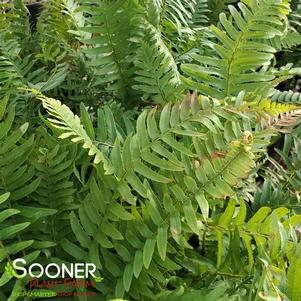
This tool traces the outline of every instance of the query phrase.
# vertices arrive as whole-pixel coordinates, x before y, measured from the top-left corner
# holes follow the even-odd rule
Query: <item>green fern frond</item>
[[[141,5],[146,5],[145,11],[148,16],[148,20],[153,26],[157,28],[160,26],[163,28],[163,34],[168,36],[172,33],[177,33],[181,35],[185,34],[188,29],[195,30],[196,27],[205,25],[208,19],[206,15],[209,12],[208,7],[207,0],[195,0],[191,1],[183,0],[185,1],[173,0],[149,0]]]
[[[3,266],[2,262],[6,258],[10,263],[12,256],[21,257],[33,260],[40,254],[38,245],[34,246],[37,241],[32,239],[29,228],[34,222],[38,220],[37,224],[41,223],[41,219],[37,218],[36,220],[27,216],[29,211],[35,216],[45,216],[45,212],[49,213],[49,209],[38,207],[27,207],[27,201],[31,194],[36,190],[40,183],[40,179],[36,176],[34,167],[30,165],[30,156],[34,146],[34,136],[26,137],[25,134],[28,128],[28,124],[24,124],[19,127],[16,127],[14,107],[12,105],[0,124],[0,187],[1,192],[0,203],[0,221],[1,225],[0,236],[0,254],[1,270]],[[12,279],[12,275],[3,274],[0,279],[1,292],[6,290],[3,286]],[[9,296],[13,295],[14,289],[9,292]]]
[[[296,301],[300,300],[301,293],[301,289],[299,284],[301,264],[301,244],[299,243],[295,251],[295,253],[292,259],[291,260],[287,276],[287,294],[290,298],[292,301]]]
[[[68,104],[72,107],[82,101],[87,104],[100,99],[102,91],[93,88],[94,79],[94,75],[88,64],[86,57],[80,48],[82,44],[79,40],[91,37],[89,33],[85,33],[82,29],[87,24],[87,19],[78,0],[56,0],[52,1],[44,2],[41,14],[38,20],[36,37],[39,47],[37,57],[44,63],[47,70],[50,75],[44,78],[39,85],[33,88],[38,90],[41,86],[44,87],[44,83],[51,88],[50,94],[48,89],[48,95],[57,98],[61,95],[65,95],[68,100]]]
[[[28,128],[28,123],[23,124],[22,126],[15,130],[12,129],[15,114],[14,107],[11,108],[5,120],[0,125],[0,151],[1,161],[0,165],[1,183],[1,190],[6,190],[3,192],[10,192],[11,194],[10,198],[13,200],[18,200],[27,196],[36,189],[40,182],[40,180],[35,175],[33,167],[28,167],[26,162],[33,146],[34,137],[32,136],[25,140],[23,137]]]
[[[275,49],[265,44],[263,40],[282,35],[283,23],[289,11],[289,7],[286,2],[272,1],[261,1],[256,2],[244,1],[238,4],[240,11],[233,6],[228,6],[232,16],[228,18],[224,13],[220,14],[221,29],[212,25],[210,28],[211,33],[219,41],[207,40],[208,46],[212,48],[215,57],[197,55],[193,56],[198,64],[186,64],[182,65],[182,69],[189,78],[182,78],[188,87],[195,89],[205,95],[209,95],[219,99],[226,96],[237,95],[241,90],[252,91],[262,91],[269,87],[274,77],[270,72],[266,72],[262,70],[254,71],[269,64],[274,55]]]
[[[238,3],[240,1],[238,0],[211,0],[213,1],[208,1],[208,4],[210,12],[209,17],[210,23],[217,24],[218,22],[219,17],[220,13],[227,13],[229,12],[228,7],[230,5],[234,5]]]
[[[300,150],[301,146],[299,137],[300,133],[300,125],[294,128],[291,134],[287,134],[284,136],[283,147],[277,148],[275,150],[275,155],[269,157],[267,163],[261,167],[260,173],[265,175],[265,180],[262,189],[258,191],[255,196],[254,203],[256,207],[261,206],[269,206],[274,208],[282,206],[285,206],[293,208],[299,208],[299,203],[300,177],[298,170],[301,165]]]
[[[43,92],[48,92],[61,85],[64,81],[65,80],[68,73],[67,65],[66,64],[62,64],[56,66],[52,73],[46,76],[45,77],[45,73],[39,74],[41,72],[38,72],[39,77],[37,78],[31,78],[30,75],[26,75],[25,80],[27,84],[29,87],[37,90]],[[44,78],[41,78],[40,75],[44,75]],[[28,83],[27,80],[31,80]],[[36,70],[39,71],[43,71],[41,70]]]
[[[213,131],[218,135],[218,129],[212,124],[217,122],[215,114],[209,110],[198,110],[198,101],[195,97],[191,103],[188,99],[180,105],[177,104],[173,106],[169,105],[165,106],[161,113],[159,125],[156,120],[156,109],[141,114],[137,121],[137,133],[132,137],[127,138],[122,148],[117,139],[111,153],[111,160],[114,172],[120,181],[120,192],[124,195],[125,199],[134,201],[135,197],[130,193],[131,189],[126,183],[130,183],[144,198],[147,192],[138,178],[142,176],[150,180],[162,183],[172,183],[177,181],[173,177],[173,172],[181,172],[185,169],[190,170],[187,160],[197,160],[197,157],[204,158],[204,162],[198,162],[201,166],[197,170],[198,174],[209,171],[213,174],[199,178],[204,187],[212,187],[212,194],[214,190],[221,197],[222,195],[214,188],[214,184],[210,182],[211,176],[216,180],[220,181],[219,176],[215,177],[215,169],[219,166],[216,172],[218,175],[223,165],[230,167],[231,163],[238,159],[241,153],[245,167],[249,166],[248,160],[252,158],[247,159],[248,155],[244,155],[243,147],[233,142],[233,147],[232,151],[226,152],[224,160],[214,157],[209,148],[208,151],[216,161],[211,163],[206,157],[207,151],[203,152],[202,139],[206,139],[217,145],[217,149],[226,147],[226,144],[213,138],[205,135],[209,131]],[[180,139],[187,142],[184,145],[179,143]],[[241,175],[239,169],[237,169],[237,176]],[[228,187],[226,184],[225,191],[229,191]],[[160,167],[160,171],[156,170]]]
[[[299,46],[301,43],[301,34],[297,32],[293,31],[289,31],[284,37],[281,37],[277,36],[272,39],[271,40],[271,46],[276,49],[279,50],[283,50],[290,49],[294,47]]]
[[[299,264],[301,167],[301,115],[298,77],[300,73],[298,50],[299,42],[301,4],[294,0],[56,0],[43,2],[37,26],[30,31],[28,10],[24,1],[15,0],[0,6],[0,272],[7,270],[0,278],[0,300],[14,301],[18,292],[26,294],[28,278],[17,280],[12,265],[14,258],[25,258],[28,263],[95,263],[95,275],[88,278],[92,287],[80,288],[70,286],[67,294],[92,293],[102,300],[217,301],[298,299],[300,290],[297,285]],[[288,16],[291,5],[294,15]],[[279,68],[280,60],[287,63]],[[181,63],[184,75],[178,70]]]
[[[194,6],[194,11],[192,15],[192,18],[190,23],[190,27],[195,30],[195,28],[201,27],[207,25],[209,20],[208,15],[210,11],[208,5],[208,0],[196,0],[196,2]]]
[[[0,98],[6,96],[10,98],[10,104],[16,104],[17,112],[22,111],[25,106],[28,105],[26,97],[25,99],[18,89],[28,87],[38,89],[45,92],[52,90],[62,83],[66,76],[66,65],[64,64],[59,65],[48,73],[44,67],[37,67],[38,61],[31,53],[27,55],[23,53],[23,49],[17,39],[10,39],[6,37],[5,32],[0,31],[0,85],[1,89],[0,94]]]
[[[241,237],[248,252],[249,264],[249,268],[252,269],[254,264],[254,258],[255,258],[252,246],[252,239],[254,239],[256,244],[259,255],[261,255],[264,249],[270,253],[271,258],[276,258],[280,253],[285,255],[288,250],[289,252],[288,244],[293,243],[288,241],[289,237],[284,238],[283,235],[286,230],[288,236],[289,228],[289,223],[285,221],[290,211],[284,207],[279,207],[273,211],[268,207],[261,207],[252,217],[249,221],[246,221],[246,206],[243,201],[241,201],[240,208],[235,218],[234,219],[235,203],[231,201],[224,212],[220,217],[218,221],[214,227],[216,227],[218,244],[217,260],[218,266],[221,266],[222,261],[223,243],[223,238],[226,231],[229,234],[234,232],[236,228],[239,232]]]
[[[291,112],[301,108],[300,107],[300,106],[293,104],[280,103],[273,101],[275,100],[267,99],[262,99],[258,104],[257,103],[253,109],[254,110],[258,113],[263,115],[267,114],[271,116],[277,116],[281,114]],[[252,105],[251,108],[252,110]]]
[[[253,134],[247,130],[251,126],[246,123],[242,126],[240,115],[227,107],[220,107],[220,102],[212,103],[204,97],[189,94],[183,102],[165,105],[160,111],[156,108],[143,111],[137,119],[136,130],[127,135],[122,132],[114,119],[114,114],[106,108],[101,110],[100,127],[98,136],[103,140],[114,140],[114,144],[102,151],[107,157],[106,166],[96,164],[87,181],[89,192],[77,212],[71,213],[70,220],[74,235],[62,240],[62,248],[77,260],[92,261],[97,264],[97,271],[104,279],[101,286],[96,285],[96,289],[101,292],[104,285],[107,289],[107,295],[111,297],[155,298],[151,289],[153,281],[166,286],[166,279],[185,266],[180,250],[188,248],[187,236],[195,235],[201,238],[204,231],[214,231],[218,236],[211,235],[211,243],[218,245],[218,271],[232,274],[239,270],[240,276],[249,273],[245,267],[248,262],[251,270],[257,255],[254,250],[254,245],[259,246],[259,255],[268,250],[274,259],[279,252],[285,252],[285,243],[278,238],[283,228],[288,231],[289,223],[280,226],[274,215],[282,221],[288,212],[282,208],[269,215],[269,210],[263,209],[250,220],[246,222],[247,210],[243,200],[238,211],[234,201],[230,201],[229,206],[225,213],[215,217],[211,216],[211,210],[222,205],[229,198],[236,198],[236,189],[244,185],[244,179],[250,175],[255,167],[255,158],[254,154],[266,138],[263,132]],[[86,133],[90,138],[96,135],[84,116]],[[234,256],[226,256],[228,241]],[[105,119],[111,120],[109,131]],[[275,235],[275,239],[269,239],[270,235]],[[239,261],[243,253],[247,255]],[[242,239],[244,246],[239,243]],[[76,245],[79,240],[80,246]]]
[[[28,50],[26,46],[32,45],[31,40],[32,36],[29,18],[29,12],[25,5],[23,1],[19,0],[13,0],[10,7],[5,5],[5,3],[0,5],[0,9],[2,5],[4,5],[3,9],[5,13],[1,13],[0,16],[1,31],[6,31],[6,39],[13,39],[17,41],[24,49]],[[28,55],[31,52],[27,52]]]
[[[38,37],[41,39],[46,38],[50,43],[50,39],[58,47],[62,47],[62,43],[66,49],[66,47],[75,50],[79,48],[80,44],[77,38],[83,38],[85,37],[82,29],[85,25],[85,19],[83,12],[81,12],[79,4],[77,0],[56,0],[43,3],[43,9],[40,16],[39,21],[39,26],[38,28],[40,36]]]
[[[131,135],[135,130],[134,120],[136,112],[134,111],[127,111],[119,104],[121,103],[112,102],[108,103],[97,110],[97,126],[95,130],[95,134],[99,143],[100,143],[100,147],[109,147],[113,145],[117,137],[123,143],[127,137]],[[104,150],[104,148],[101,149]]]
[[[98,163],[104,160],[104,156],[91,139],[84,129],[78,116],[73,114],[71,110],[65,105],[61,104],[61,102],[55,99],[48,98],[42,94],[37,91],[33,90],[27,90],[34,93],[37,98],[41,100],[44,107],[48,112],[50,116],[48,119],[54,127],[63,131],[63,133],[58,137],[62,139],[71,138],[71,141],[77,143],[82,143],[82,147],[89,150],[89,155],[94,157],[94,163]]]
[[[138,83],[133,86],[134,89],[144,92],[144,99],[148,99],[149,96],[154,98],[157,103],[166,103],[170,101],[175,101],[181,97],[181,84],[177,67],[173,58],[166,46],[157,41],[155,37],[149,41],[143,43],[138,51],[134,62],[137,69],[135,72],[136,76],[134,80]],[[158,38],[160,42],[160,37],[158,37]]]
[[[34,241],[32,240],[13,242],[12,238],[16,238],[17,235],[22,231],[27,228],[30,224],[29,222],[20,223],[16,223],[13,225],[9,225],[8,221],[14,218],[21,213],[18,209],[11,208],[9,199],[10,193],[5,193],[0,196],[1,201],[0,212],[0,222],[1,226],[0,235],[0,264],[5,259],[10,258],[10,256],[17,254],[22,251],[26,250],[28,248],[32,245]],[[5,281],[8,282],[13,277],[13,273],[8,273],[0,278],[2,280],[0,286],[3,286],[4,278],[6,278]]]
[[[86,46],[83,51],[89,55],[91,59],[91,64],[95,69],[95,75],[99,78],[95,84],[104,85],[108,92],[112,92],[125,101],[129,100],[133,74],[134,71],[132,61],[133,52],[135,51],[135,43],[130,40],[133,38],[133,33],[136,33],[138,26],[135,19],[137,8],[136,3],[132,1],[126,1],[120,0],[115,2],[105,1],[99,5],[88,8],[86,5],[83,9],[92,15],[88,20],[90,25],[83,28],[84,31],[93,34],[91,38],[83,41]]]
[[[180,34],[183,28],[189,27],[189,23],[192,19],[194,11],[194,7],[196,6],[196,0],[189,1],[187,0],[182,1],[178,0],[160,0],[160,9],[161,21],[160,23],[164,26],[172,28],[173,26]]]
[[[69,222],[65,219],[65,214],[71,210],[77,208],[74,201],[74,196],[75,190],[73,181],[71,181],[71,176],[74,171],[75,159],[77,156],[76,144],[68,145],[59,144],[57,140],[50,136],[43,127],[36,130],[40,137],[39,143],[39,147],[36,152],[32,157],[32,163],[36,170],[36,174],[40,177],[41,181],[35,192],[31,196],[36,203],[43,207],[49,207],[53,213],[50,218],[44,220],[43,229],[49,236],[53,242],[59,241],[68,231]]]
[[[207,0],[181,1],[156,1],[150,0],[145,10],[148,22],[162,33],[162,38],[172,53],[173,52],[178,58],[192,49],[196,47],[196,41],[197,35],[201,34],[201,30],[207,23],[208,17],[207,19],[208,9]]]
[[[278,101],[276,102],[286,103],[299,104],[301,101],[301,96],[300,92],[288,91],[284,91],[274,90],[272,95],[271,97],[272,101]]]

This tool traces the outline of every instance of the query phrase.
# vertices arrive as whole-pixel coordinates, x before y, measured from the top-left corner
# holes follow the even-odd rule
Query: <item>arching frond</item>
[[[238,4],[239,10],[233,6],[228,6],[232,16],[227,18],[223,12],[220,16],[222,30],[212,25],[210,28],[212,34],[218,41],[208,40],[207,45],[212,48],[215,57],[197,55],[192,57],[196,60],[197,64],[183,64],[182,69],[189,78],[183,78],[183,81],[190,87],[199,91],[205,95],[209,95],[217,98],[221,98],[232,95],[237,95],[241,90],[252,91],[262,91],[269,87],[274,77],[271,73],[260,70],[261,67],[269,65],[275,51],[275,49],[265,44],[263,40],[282,35],[283,22],[289,11],[289,7],[285,2],[260,0],[255,2],[245,1]]]
[[[136,3],[132,1],[125,1],[121,0],[116,2],[104,1],[98,6],[84,7],[85,11],[87,10],[91,16],[88,20],[88,24],[83,30],[94,35],[90,38],[83,41],[86,45],[84,50],[91,58],[91,64],[95,69],[95,74],[98,78],[96,84],[103,84],[107,90],[112,92],[125,101],[129,101],[130,92],[132,84],[133,72],[132,55],[135,50],[135,44],[130,40],[137,29],[136,19],[134,18],[136,11]]]
[[[240,1],[238,0],[211,0],[213,1],[208,1],[208,5],[210,10],[209,18],[211,23],[216,24],[217,22],[218,24],[219,14],[224,12],[227,13],[229,12],[228,7],[230,5],[234,5],[238,3]]]
[[[136,76],[134,80],[138,83],[133,86],[133,88],[145,93],[144,99],[146,99],[153,96],[157,103],[166,103],[170,101],[175,101],[182,97],[181,92],[182,88],[181,87],[180,76],[175,62],[173,57],[163,42],[159,32],[154,28],[150,27],[147,37],[140,47],[135,58],[134,62],[137,69],[135,72]]]
[[[197,1],[195,0],[190,1],[186,0],[182,1],[178,0],[159,0],[160,9],[161,13],[160,11],[161,25],[169,27],[174,27],[180,34],[183,28],[188,27],[189,23],[192,19],[192,18]]]
[[[71,110],[65,105],[61,104],[61,102],[52,98],[48,98],[37,91],[31,90],[42,102],[44,107],[46,108],[51,118],[48,119],[55,128],[63,130],[63,132],[59,137],[63,139],[67,138],[71,138],[71,141],[75,143],[82,143],[84,148],[89,150],[89,155],[94,156],[94,162],[97,163],[104,160],[104,158],[102,154],[86,132],[78,116],[73,114]]]
[[[144,276],[151,280],[157,275],[159,283],[164,284],[163,272],[171,274],[180,268],[169,247],[174,239],[178,248],[185,246],[184,233],[199,235],[201,230],[199,224],[208,219],[210,207],[235,194],[236,189],[254,166],[253,137],[251,133],[243,130],[239,125],[239,117],[227,119],[228,115],[217,107],[211,105],[203,98],[200,106],[198,96],[188,96],[182,103],[168,104],[160,111],[156,108],[144,111],[138,118],[135,131],[124,140],[117,136],[113,145],[108,152],[102,155],[107,156],[106,165],[98,164],[89,183],[90,195],[84,200],[78,215],[70,216],[75,237],[62,242],[64,250],[79,260],[91,260],[88,254],[95,256],[100,253],[104,259],[98,266],[99,273],[105,277],[107,287],[114,287],[115,296],[122,297],[127,293],[136,298],[153,296],[150,283],[143,283]],[[73,254],[72,247],[78,239],[82,243],[79,251]],[[221,121],[225,119],[229,122],[226,129]],[[66,139],[70,129],[60,128],[67,133]],[[108,268],[115,262],[115,269]],[[56,126],[56,121],[48,120]],[[116,213],[121,218],[116,220]],[[133,212],[129,208],[137,208]],[[47,105],[47,110],[53,110]],[[237,131],[233,130],[235,123]],[[107,294],[114,294],[111,290]],[[98,290],[102,292],[100,285]]]
[[[48,42],[50,38],[54,44],[55,43],[57,47],[62,47],[62,46],[76,50],[79,46],[79,42],[77,38],[83,38],[85,37],[82,29],[85,25],[86,18],[84,16],[83,12],[80,11],[80,6],[78,0],[56,0],[43,3],[43,9],[40,16],[39,21],[39,28],[38,28],[40,36],[41,42],[43,38],[48,40]]]
[[[30,53],[27,48],[27,46],[32,46],[32,36],[29,18],[29,12],[25,5],[23,1],[19,0],[15,0],[10,3],[1,3],[0,8],[4,11],[0,15],[0,19],[1,31],[6,33],[6,39],[14,40],[18,42],[26,51],[27,56]]]
[[[277,50],[283,50],[290,49],[294,47],[299,46],[301,43],[301,34],[297,32],[293,31],[289,31],[284,37],[281,37],[277,36],[272,39],[271,40],[271,46]]]
[[[194,11],[192,15],[192,18],[190,22],[190,27],[195,30],[195,28],[201,27],[207,25],[208,23],[209,17],[208,19],[208,14],[210,11],[209,7],[208,6],[208,0],[196,0],[196,2],[194,6]]]
[[[301,101],[301,96],[300,92],[288,91],[284,91],[274,90],[271,99],[274,101],[283,102],[281,103],[286,103],[299,104]]]
[[[234,217],[235,207],[235,203],[231,200],[226,209],[219,219],[215,226],[217,232],[218,246],[217,255],[218,257],[217,262],[222,266],[221,268],[228,272],[235,270],[235,263],[228,256],[223,263],[222,258],[224,235],[227,233],[230,237],[234,235],[239,235],[239,241],[241,238],[248,252],[249,264],[249,268],[252,269],[254,264],[254,257],[252,243],[257,245],[258,254],[263,254],[264,247],[270,254],[271,258],[276,258],[279,253],[285,254],[286,251],[290,249],[287,244],[291,244],[291,242],[282,243],[285,242],[279,238],[284,234],[289,235],[289,228],[298,225],[301,216],[296,217],[295,223],[292,219],[287,220],[289,212],[288,208],[282,207],[278,208],[272,211],[270,207],[262,207],[254,214],[250,220],[246,221],[246,206],[243,201],[240,202],[240,206],[236,217]],[[268,244],[268,248],[264,246]]]

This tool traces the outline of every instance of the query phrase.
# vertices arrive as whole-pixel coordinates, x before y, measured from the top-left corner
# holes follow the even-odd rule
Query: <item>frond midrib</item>
[[[232,68],[235,62],[235,58],[242,42],[245,40],[244,36],[250,32],[250,29],[255,22],[256,24],[256,18],[254,14],[252,14],[252,18],[248,19],[245,27],[241,32],[236,42],[232,52],[231,57],[228,61],[228,66],[226,84],[226,89],[225,93],[227,97],[231,95],[232,80],[233,73],[232,75]],[[260,14],[256,14],[256,16],[263,16],[263,13],[258,13]],[[263,10],[267,9],[265,5],[262,9]]]
[[[194,120],[195,120],[196,116],[191,116],[188,118],[184,119],[179,123],[173,127],[171,127],[166,131],[164,133],[160,133],[160,135],[150,142],[147,147],[143,148],[140,150],[140,154],[143,152],[147,151],[151,149],[152,145],[159,141],[163,139],[164,135],[168,134],[172,134],[173,129],[174,130],[186,122],[190,122]],[[125,171],[124,176],[123,174],[119,180],[120,181],[124,181],[126,178],[128,174],[128,173],[132,171],[132,167],[131,169]],[[140,157],[133,160],[131,166],[135,165],[135,164],[140,162],[142,160],[142,156],[140,155]],[[202,114],[206,115],[206,113],[211,113],[211,110],[205,110],[198,113],[200,114],[204,113]]]

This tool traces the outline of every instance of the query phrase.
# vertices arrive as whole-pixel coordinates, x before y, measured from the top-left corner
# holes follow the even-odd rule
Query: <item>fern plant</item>
[[[95,288],[109,296],[123,297],[126,292],[133,298],[156,298],[150,289],[154,280],[164,285],[164,277],[158,278],[161,273],[170,275],[184,268],[179,251],[188,247],[185,236],[196,235],[200,237],[206,233],[204,226],[210,223],[209,211],[212,205],[220,206],[223,199],[234,196],[236,191],[231,188],[243,185],[241,181],[254,166],[254,159],[258,149],[252,146],[254,142],[264,145],[259,135],[253,138],[251,133],[240,130],[234,133],[231,124],[236,124],[238,130],[240,126],[238,113],[235,121],[218,106],[211,106],[205,98],[201,101],[203,109],[199,106],[199,98],[195,95],[186,99],[182,104],[166,105],[157,120],[155,109],[141,114],[137,119],[136,133],[122,140],[117,136],[115,142],[105,154],[105,160],[95,162],[96,171],[91,174],[89,182],[90,194],[79,211],[79,216],[72,214],[70,218],[74,233],[74,241],[64,241],[62,247],[73,256],[73,247],[78,250],[75,256],[75,260],[96,260],[97,256],[102,256],[107,259],[104,266],[98,261],[99,272],[108,279],[116,279],[114,291],[108,289],[113,286],[109,280]],[[62,130],[61,138],[68,138],[69,129],[56,124],[66,124],[69,114],[64,106],[57,106],[57,101],[39,96],[50,113],[56,108],[56,119],[48,119],[52,124]],[[218,254],[217,269],[220,269],[222,261],[222,232],[217,229]],[[250,268],[254,259],[249,235],[239,234],[246,239]],[[232,209],[228,208],[225,213],[230,219],[235,207],[232,200]],[[149,285],[142,285],[141,278],[149,277]],[[82,241],[82,248],[75,247],[75,241]],[[96,198],[99,205],[93,208],[88,204],[92,204]],[[220,217],[221,228],[225,221],[225,214]],[[246,213],[246,205],[242,202],[242,212]],[[107,185],[113,190],[114,194],[107,190]],[[264,232],[258,233],[258,237],[265,236]],[[160,269],[153,267],[155,263],[160,265]],[[79,137],[72,142],[82,142]],[[271,218],[267,218],[266,225],[269,225]],[[241,212],[242,223],[246,219]],[[114,215],[108,216],[108,209]],[[116,250],[117,254],[111,252],[112,248]],[[260,246],[264,243],[258,238]],[[108,207],[112,202],[117,204]],[[115,218],[118,213],[120,220]],[[92,248],[91,241],[95,241]],[[116,268],[111,269],[114,263]],[[122,204],[127,204],[124,209]],[[159,201],[163,198],[163,204]]]
[[[163,300],[300,301],[300,206],[300,103],[298,77],[300,73],[298,54],[300,25],[298,1],[272,0],[211,1],[203,0],[125,0],[51,0],[44,3],[34,31],[30,24],[30,14],[22,1],[16,0],[0,6],[0,300],[35,300],[30,293],[39,292],[41,300],[48,299],[43,288],[31,288],[29,275],[22,279],[12,265],[14,259],[23,258],[28,263],[55,264],[93,263],[97,269],[90,285],[68,287],[62,282],[48,289],[50,299],[61,301],[63,292],[73,300],[86,301],[96,295],[97,300]]]
[[[214,58],[206,56],[194,56],[199,65],[183,65],[182,68],[185,73],[192,78],[184,79],[188,85],[204,94],[219,98],[227,96],[236,95],[243,90],[250,92],[257,91],[263,91],[269,88],[274,77],[271,73],[259,68],[270,65],[275,50],[264,41],[277,36],[281,36],[284,28],[284,20],[289,11],[289,7],[286,2],[270,1],[262,1],[256,2],[242,1],[239,5],[239,10],[232,6],[228,6],[231,13],[231,18],[222,13],[219,18],[224,31],[213,25],[210,28],[210,32],[218,41],[217,43],[209,40],[207,44],[211,47],[215,56]],[[277,21],[274,16],[278,16]]]

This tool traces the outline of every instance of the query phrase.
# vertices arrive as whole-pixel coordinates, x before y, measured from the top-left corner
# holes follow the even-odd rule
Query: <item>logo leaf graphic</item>
[[[8,261],[5,267],[5,273],[8,277],[12,278],[13,276],[13,268],[12,266]]]
[[[94,281],[98,283],[102,282],[104,279],[103,277],[94,277]]]
[[[7,262],[6,266],[5,267],[5,274],[10,278],[14,277],[18,279],[23,278],[19,276],[15,271],[13,267],[10,262]]]

